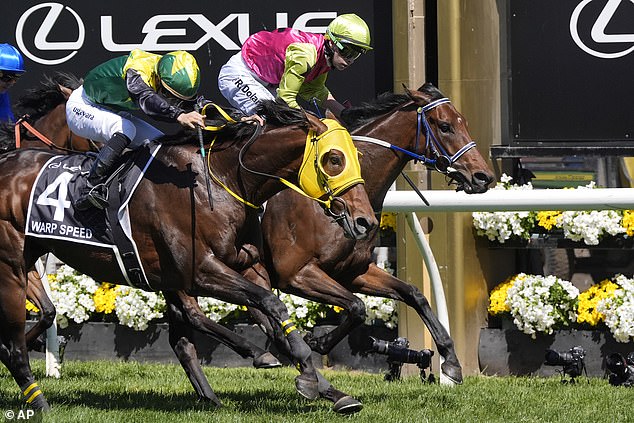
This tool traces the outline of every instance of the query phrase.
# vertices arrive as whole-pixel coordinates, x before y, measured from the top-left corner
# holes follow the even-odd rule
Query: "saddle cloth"
[[[85,184],[85,179],[94,159],[87,155],[66,155],[54,156],[42,167],[32,188],[27,216],[25,236],[53,239],[96,246],[111,249],[116,257],[119,268],[127,283],[131,286],[148,291],[152,291],[138,256],[137,248],[131,234],[128,204],[133,194],[160,147],[158,143],[149,144],[129,154],[128,161],[108,180],[109,206],[106,210],[92,208],[85,211],[78,211],[73,208],[73,203],[80,195],[80,190]]]

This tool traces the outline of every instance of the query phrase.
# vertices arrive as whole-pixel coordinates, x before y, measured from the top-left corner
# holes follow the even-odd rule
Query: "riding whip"
[[[199,126],[196,127],[200,148],[202,157],[203,165],[205,168],[205,172],[204,170],[207,191],[210,208],[213,212],[214,207],[213,206],[213,201],[211,189],[211,184],[209,174],[206,167],[206,157],[204,144],[203,129]],[[201,109],[201,105],[197,102],[195,106],[195,110],[200,113]]]

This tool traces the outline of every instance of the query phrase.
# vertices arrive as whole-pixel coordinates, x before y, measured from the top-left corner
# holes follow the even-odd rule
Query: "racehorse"
[[[281,192],[268,201],[262,224],[265,243],[263,260],[274,287],[310,300],[334,305],[346,309],[345,317],[339,326],[321,337],[307,340],[313,350],[325,355],[355,327],[363,323],[366,315],[364,303],[352,293],[359,293],[402,301],[415,309],[429,330],[440,354],[444,359],[441,370],[452,382],[462,383],[461,367],[455,352],[453,341],[432,310],[426,298],[418,289],[379,268],[372,260],[378,228],[365,240],[350,241],[341,236],[311,203],[290,192]],[[467,128],[467,121],[437,88],[428,83],[414,91],[407,90],[405,94],[390,94],[380,97],[373,103],[345,110],[341,117],[355,140],[361,154],[362,173],[366,182],[365,187],[375,212],[380,212],[387,192],[398,175],[410,160],[419,160],[443,174],[460,189],[468,193],[483,193],[494,180],[493,172],[475,147]],[[279,331],[273,326],[267,326],[269,331],[274,330],[279,341]],[[267,287],[265,278],[258,278],[260,285]]]
[[[346,170],[346,156],[336,147],[317,157],[304,157],[308,133],[315,133],[313,140],[321,139],[318,134],[332,132],[321,121],[309,115],[298,116],[286,108],[270,103],[267,110],[268,123],[263,133],[254,139],[252,125],[238,124],[221,134],[207,162],[222,187],[212,185],[213,209],[209,205],[203,175],[208,171],[196,147],[189,142],[197,139],[191,133],[162,137],[162,147],[152,162],[129,205],[132,232],[145,273],[152,289],[195,296],[211,296],[225,301],[257,308],[283,328],[293,361],[300,372],[295,382],[298,393],[313,400],[319,393],[319,386],[328,382],[318,377],[310,359],[310,350],[290,320],[283,304],[270,290],[262,289],[243,278],[239,272],[251,266],[258,257],[253,245],[260,238],[257,206],[285,187],[281,180],[296,182],[300,168],[303,159],[314,166],[315,178],[327,182]],[[95,279],[125,284],[113,253],[100,247],[70,244],[65,241],[25,237],[25,222],[31,188],[39,171],[53,156],[49,151],[21,150],[7,153],[0,157],[0,174],[5,182],[0,189],[0,292],[0,312],[4,318],[0,323],[0,358],[10,371],[31,407],[42,410],[49,407],[31,372],[24,339],[24,311],[26,274],[37,258],[51,251],[64,262]],[[358,184],[348,188],[324,206],[330,214],[340,216],[348,235],[360,239],[377,227],[377,222],[362,186]],[[214,403],[220,403],[209,387]]]
[[[170,343],[200,399],[207,401],[218,401],[200,367],[190,365],[198,361],[196,351],[191,341],[194,329],[208,335],[230,347],[244,358],[252,357],[254,367],[259,368],[277,367],[281,365],[275,356],[236,334],[225,327],[209,319],[201,310],[196,299],[182,292],[163,292],[167,305],[167,314],[170,324]],[[72,90],[79,86],[80,81],[71,74],[55,74],[54,78],[47,78],[43,83],[44,89],[32,90],[18,101],[22,113],[28,112],[34,128],[40,133],[31,139],[42,142],[29,144],[34,148],[51,148],[59,147],[60,153],[78,152],[95,149],[96,145],[91,141],[78,137],[70,132],[67,126],[63,107]],[[37,272],[31,271],[26,292],[27,297],[39,310],[39,318],[26,334],[26,341],[29,349],[41,350],[46,346],[44,333],[53,322],[56,314],[55,306],[49,298]],[[322,380],[319,386],[321,396],[333,402],[333,410],[339,413],[350,413],[360,410],[362,406],[359,401],[336,389]],[[4,145],[7,150],[13,150],[17,144],[13,137],[14,131],[13,126],[6,125],[6,129],[0,131],[0,145]],[[56,143],[54,147],[47,141],[50,140]],[[249,250],[250,246],[242,246],[245,251]],[[257,252],[249,252],[257,258]],[[288,349],[288,344],[279,347]]]
[[[58,72],[50,76],[46,76],[39,87],[28,91],[15,104],[16,116],[20,116],[17,124],[7,123],[0,124],[0,153],[16,149],[16,142],[22,148],[49,148],[59,152],[97,151],[98,145],[92,141],[74,134],[70,131],[67,125],[65,112],[66,102],[72,91],[81,85],[81,80],[69,73]],[[44,140],[29,130],[31,127],[45,136]],[[14,127],[18,128],[20,138],[16,140]]]

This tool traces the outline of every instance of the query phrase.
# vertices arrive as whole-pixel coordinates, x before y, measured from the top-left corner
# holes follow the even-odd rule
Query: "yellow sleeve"
[[[299,108],[297,101],[297,97],[304,84],[305,76],[315,64],[317,60],[317,52],[314,45],[307,43],[292,43],[286,48],[285,65],[284,72],[280,81],[277,92],[277,96],[286,102],[290,107]]]

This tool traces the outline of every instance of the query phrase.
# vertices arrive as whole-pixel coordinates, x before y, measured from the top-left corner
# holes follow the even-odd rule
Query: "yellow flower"
[[[626,230],[627,237],[628,236],[634,236],[634,210],[624,210],[623,215],[622,225]]]
[[[605,316],[597,311],[596,307],[601,300],[612,296],[615,290],[619,288],[617,284],[607,279],[597,284],[592,285],[589,289],[579,295],[578,300],[578,312],[577,323],[585,323],[594,326],[605,320]]]
[[[40,311],[39,308],[34,305],[31,301],[27,299],[26,302],[26,310],[30,312],[37,313],[41,312]]]
[[[510,312],[510,308],[506,303],[507,293],[508,289],[512,287],[514,283],[517,276],[512,276],[502,283],[498,285],[491,291],[489,304],[488,309],[489,314],[493,316]]]
[[[333,310],[337,313],[339,313],[343,311],[344,309],[338,306],[332,306]]]
[[[113,312],[115,308],[115,300],[119,293],[119,286],[113,284],[107,283],[102,283],[93,295],[93,300],[95,304],[95,312],[100,313],[109,314]]]
[[[537,214],[537,224],[547,230],[551,230],[556,223],[558,217],[563,213],[560,211],[539,211]]]
[[[390,230],[396,231],[396,218],[397,214],[395,213],[386,213],[381,213],[380,229],[385,230],[392,229]]]

